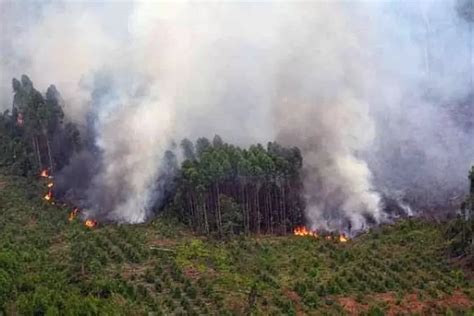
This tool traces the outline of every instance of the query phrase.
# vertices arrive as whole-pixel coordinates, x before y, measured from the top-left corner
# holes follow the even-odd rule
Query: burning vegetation
[[[295,228],[293,233],[294,233],[295,236],[307,236],[318,237],[318,235],[316,231],[312,231],[308,229],[304,226],[299,226]]]
[[[47,189],[47,193],[43,196],[43,199],[55,206],[55,202],[53,200],[53,192],[52,188],[54,187],[53,176],[49,174],[48,169],[47,171],[46,169],[41,171],[40,176],[42,178],[46,178],[49,180],[46,185]],[[68,221],[71,222],[75,220],[80,212],[79,208],[75,207],[69,214],[68,217]],[[95,220],[90,219],[86,219],[84,222],[85,227],[89,228],[93,228],[97,226],[98,222]],[[67,204],[63,204],[64,207]]]
[[[97,226],[97,221],[89,219],[87,219],[84,223],[86,227],[91,228],[93,228]]]
[[[70,222],[74,220],[76,218],[79,211],[79,209],[78,208],[74,208],[73,211],[70,212],[68,218],[68,219]]]
[[[78,217],[70,225],[63,217],[70,213],[74,216],[82,216],[79,208],[71,208],[66,212],[51,212],[52,208],[37,200],[21,199],[0,207],[0,216],[5,234],[0,234],[0,243],[6,250],[1,255],[12,263],[12,268],[0,270],[6,277],[2,282],[3,298],[0,304],[10,314],[31,315],[32,311],[46,308],[72,314],[85,309],[89,314],[118,315],[130,314],[130,305],[143,313],[171,315],[180,313],[201,315],[226,314],[244,315],[251,308],[256,314],[269,315],[324,315],[351,314],[351,309],[341,310],[344,301],[359,302],[362,314],[373,306],[395,309],[393,314],[410,314],[412,306],[407,298],[413,295],[424,309],[419,314],[433,315],[450,305],[445,302],[451,297],[463,297],[464,310],[473,309],[473,287],[439,250],[446,246],[441,234],[443,225],[410,219],[386,227],[380,232],[370,232],[356,242],[340,243],[310,236],[302,237],[292,235],[275,238],[241,238],[219,242],[209,242],[207,238],[197,238],[171,218],[160,217],[145,225],[109,225],[106,229],[88,228]],[[23,195],[26,187],[12,179],[11,184],[0,191],[0,201],[10,200]],[[259,280],[263,286],[254,291],[248,282],[230,282],[236,280]],[[374,296],[384,297],[392,295],[400,295],[386,303],[374,300]],[[24,254],[35,248],[34,260],[24,260]],[[100,280],[100,294],[90,283],[95,280]],[[22,232],[22,238],[12,238],[10,232]],[[35,217],[35,225],[22,225],[28,222]],[[221,294],[208,296],[208,292]],[[68,208],[58,202],[58,207]]]
[[[180,142],[180,146],[170,147],[162,155],[159,170],[150,170],[156,177],[150,184],[158,189],[138,207],[123,202],[130,198],[140,200],[147,195],[148,186],[131,191],[126,183],[111,181],[110,187],[102,186],[95,171],[100,171],[100,156],[84,149],[93,147],[96,140],[88,134],[80,135],[74,124],[67,123],[62,110],[63,100],[54,86],[50,86],[44,95],[35,89],[30,79],[25,75],[19,80],[13,79],[14,102],[11,114],[1,114],[1,131],[11,143],[10,147],[14,148],[16,135],[21,135],[23,150],[15,150],[16,156],[6,157],[15,173],[27,175],[40,171],[40,177],[45,180],[46,191],[42,196],[43,200],[51,204],[58,200],[72,206],[80,205],[90,217],[131,222],[142,222],[153,216],[155,211],[171,209],[177,218],[198,233],[222,236],[229,234],[290,234],[347,241],[347,235],[321,235],[321,231],[312,231],[305,227],[299,227],[310,207],[305,197],[305,170],[303,166],[303,152],[291,142],[269,142],[265,145],[257,144],[244,148],[225,142],[218,134],[212,139],[202,137],[194,141],[185,138]],[[352,224],[362,218],[356,216],[346,221],[334,221],[333,225],[327,225],[335,213],[329,213],[309,224],[313,227],[328,227],[329,231],[345,232],[349,235],[355,234],[360,226]],[[375,224],[380,221],[367,214],[367,221]],[[180,163],[177,157],[181,156],[185,159]],[[30,155],[21,156],[24,151]],[[20,119],[22,124],[14,124]]]
[[[52,192],[50,191],[48,191],[46,195],[45,194],[43,198],[47,201],[52,201]]]
[[[325,234],[321,233],[320,235],[316,230],[311,230],[307,228],[304,226],[298,226],[293,230],[293,234],[296,236],[307,236],[317,238],[323,238],[327,240],[332,240],[344,243],[350,240],[346,235],[342,234],[337,235]]]

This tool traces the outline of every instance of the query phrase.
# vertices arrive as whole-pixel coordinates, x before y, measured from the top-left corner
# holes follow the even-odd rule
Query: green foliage
[[[296,225],[302,224],[303,216],[303,202],[301,196],[302,186],[300,176],[302,158],[298,148],[285,148],[276,143],[269,142],[266,149],[258,143],[245,150],[226,143],[216,134],[212,143],[207,138],[199,138],[195,145],[186,138],[180,143],[186,159],[182,164],[176,181],[177,185],[174,203],[168,208],[174,211],[179,219],[197,231],[208,234],[215,231],[219,237],[251,232],[260,233],[287,233]]]
[[[34,88],[33,84],[27,76],[23,75],[20,80],[13,79],[12,83],[14,94],[12,111],[6,111],[0,114],[0,167],[6,172],[14,175],[29,176],[36,175],[41,169],[58,170],[67,164],[73,152],[80,150],[81,142],[79,133],[75,125],[69,122],[64,123],[64,114],[62,110],[62,99],[55,86],[51,85],[47,90],[44,96]]]
[[[231,198],[222,194],[219,198],[219,202],[221,207],[222,217],[222,229],[224,234],[229,236],[238,235],[244,231],[243,220],[242,212],[239,205]]]
[[[96,229],[86,229],[80,221],[68,222],[67,217],[70,210],[45,204],[40,201],[42,189],[22,177],[0,176],[0,292],[0,310],[7,315],[13,314],[30,315],[34,314],[143,315],[155,313],[159,315],[182,314],[200,315],[231,314],[284,315],[305,314],[344,314],[340,299],[349,298],[370,308],[365,311],[373,315],[387,312],[388,307],[373,299],[380,293],[398,295],[393,303],[401,309],[407,295],[417,293],[418,300],[426,302],[425,314],[438,314],[450,308],[456,315],[467,311],[448,304],[450,295],[461,295],[472,301],[474,289],[471,279],[459,268],[452,266],[445,255],[450,243],[444,239],[445,225],[416,220],[406,220],[378,228],[344,244],[324,239],[304,238],[293,236],[260,235],[256,236],[235,235],[231,238],[217,239],[196,234],[178,223],[174,217],[162,216],[144,225],[102,225]],[[240,206],[226,195],[221,195],[222,221],[226,223],[226,210],[237,210]]]

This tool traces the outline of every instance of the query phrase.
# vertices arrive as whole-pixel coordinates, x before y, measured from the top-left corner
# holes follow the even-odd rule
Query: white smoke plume
[[[304,161],[304,180],[308,222],[313,228],[358,230],[386,219],[382,195],[414,190],[419,195],[443,196],[442,192],[463,190],[465,174],[474,158],[472,113],[457,105],[469,102],[470,76],[473,70],[468,42],[473,40],[468,25],[456,11],[456,1],[368,2],[317,1],[313,2],[127,2],[56,2],[43,4],[28,1],[0,2],[0,74],[0,106],[7,109],[11,103],[11,78],[26,72],[40,90],[54,82],[65,99],[67,116],[87,130],[92,129],[101,160],[87,192],[91,212],[106,212],[108,219],[127,222],[142,222],[150,216],[150,206],[157,197],[156,176],[162,172],[161,159],[173,140],[218,134],[228,141],[241,145],[272,140],[301,148]]]

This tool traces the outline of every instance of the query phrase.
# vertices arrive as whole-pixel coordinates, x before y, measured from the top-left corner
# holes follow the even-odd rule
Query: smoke
[[[240,145],[277,140],[285,145],[301,147],[304,161],[304,182],[308,221],[314,228],[359,230],[389,218],[383,198],[391,195],[401,201],[402,209],[411,210],[406,202],[427,206],[431,200],[439,204],[464,191],[466,173],[474,157],[472,100],[470,78],[473,71],[468,43],[472,40],[468,22],[458,15],[455,1],[385,2],[234,2],[230,3],[146,2],[119,3],[58,2],[42,4],[34,2],[1,2],[0,63],[0,99],[2,108],[11,105],[10,78],[26,72],[40,90],[54,82],[65,99],[67,116],[82,127],[93,143],[64,170],[58,181],[80,189],[82,202],[92,215],[125,222],[142,222],[151,215],[150,207],[160,196],[159,176],[166,173],[165,152],[175,140],[218,134],[228,141]],[[73,174],[87,179],[70,180]]]

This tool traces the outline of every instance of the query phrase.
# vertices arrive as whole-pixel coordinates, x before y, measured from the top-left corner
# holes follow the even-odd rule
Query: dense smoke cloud
[[[319,1],[295,3],[268,2],[216,3],[148,2],[112,3],[57,3],[1,2],[1,107],[10,107],[10,78],[26,72],[40,89],[54,82],[65,99],[67,116],[83,125],[83,135],[90,134],[94,140],[90,155],[82,152],[63,173],[63,179],[76,174],[79,167],[88,169],[89,181],[83,182],[87,208],[116,221],[142,222],[150,215],[150,207],[159,194],[155,179],[163,172],[162,157],[174,140],[219,134],[228,141],[241,145],[272,140],[301,148],[304,160],[305,193],[309,223],[315,228],[358,230],[387,218],[383,201],[384,195],[409,200],[410,193],[443,201],[463,191],[465,174],[474,158],[472,101],[469,96],[472,67],[468,42],[473,40],[467,22],[460,17],[452,1],[380,3]]]

